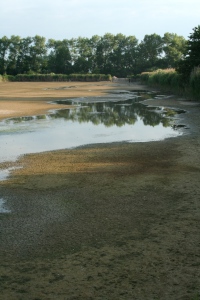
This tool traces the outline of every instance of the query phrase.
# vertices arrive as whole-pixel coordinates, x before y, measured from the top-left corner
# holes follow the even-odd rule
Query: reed
[[[141,82],[147,84],[147,85],[157,87],[162,89],[163,90],[167,91],[171,91],[181,95],[185,94],[187,89],[185,84],[183,86],[182,76],[173,69],[161,69],[151,72],[145,72],[141,73],[140,78]]]
[[[183,76],[177,72],[173,69],[169,69],[161,70],[161,69],[151,72],[144,72],[140,74],[140,78],[141,82],[150,86],[152,86],[160,88],[165,91],[169,91],[187,97],[191,99],[200,101],[200,67],[195,67],[191,73],[190,77],[186,83],[184,79],[183,81]]]
[[[192,97],[195,99],[199,99],[200,101],[200,67],[195,67],[191,73],[190,76],[190,90],[192,94]]]

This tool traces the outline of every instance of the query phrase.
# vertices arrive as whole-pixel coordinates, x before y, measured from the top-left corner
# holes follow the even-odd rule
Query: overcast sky
[[[142,40],[146,34],[151,34],[156,33],[163,36],[165,32],[175,33],[184,36],[186,40],[194,27],[200,25],[200,0],[0,0],[0,38],[4,36],[18,35],[22,37],[40,35],[48,39],[51,38],[58,40],[82,37],[91,37],[94,35],[98,35],[102,36],[106,33],[110,33],[114,34],[121,33],[127,36],[134,35],[137,39]]]

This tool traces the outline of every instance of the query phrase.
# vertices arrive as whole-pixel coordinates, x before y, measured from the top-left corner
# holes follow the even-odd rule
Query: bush
[[[191,73],[190,78],[187,83],[183,80],[184,76],[180,74],[173,69],[157,70],[158,71],[149,72],[145,72],[141,73],[140,78],[142,83],[148,84],[148,85],[157,87],[169,91],[169,90],[178,94],[186,96],[194,99],[195,100],[200,100],[200,67],[195,67]]]
[[[150,85],[155,86],[161,87],[165,89],[169,89],[169,88],[175,91],[175,90],[179,90],[181,87],[181,75],[177,73],[174,69],[163,69],[165,70],[160,69],[152,72],[143,72],[140,77],[142,82],[143,82]]]

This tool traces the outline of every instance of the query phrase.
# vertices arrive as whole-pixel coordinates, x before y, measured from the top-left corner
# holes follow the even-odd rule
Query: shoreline
[[[75,149],[61,150],[25,155],[17,163],[23,165],[23,169],[15,170],[8,179],[0,184],[0,197],[5,199],[13,213],[1,216],[2,242],[0,250],[2,255],[1,272],[4,279],[2,285],[2,294],[5,299],[49,299],[53,297],[59,299],[147,299],[193,299],[198,294],[200,283],[199,256],[200,204],[200,167],[199,104],[180,100],[170,99],[168,100],[149,100],[150,104],[167,105],[184,109],[188,112],[180,117],[180,121],[189,127],[184,135],[156,142],[104,144],[80,147]],[[120,88],[127,88],[122,84]]]
[[[75,98],[87,96],[97,96],[103,93],[106,93],[110,90],[115,89],[116,85],[108,82],[86,83],[82,83],[78,82],[73,84],[69,82],[19,82],[5,82],[0,84],[1,88],[0,93],[0,120],[7,118],[23,116],[31,116],[37,114],[43,114],[47,112],[52,109],[58,109],[67,108],[67,106],[65,105],[50,104],[49,102],[52,101],[70,98]],[[120,84],[116,86],[124,86]],[[69,105],[68,108],[73,108]]]

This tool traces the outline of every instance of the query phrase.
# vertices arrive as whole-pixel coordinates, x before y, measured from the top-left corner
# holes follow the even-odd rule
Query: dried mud
[[[198,103],[170,98],[166,100],[147,100],[149,104],[185,109],[187,113],[180,116],[179,123],[186,125],[182,136],[157,142],[125,144],[121,143],[94,145],[73,149],[26,155],[18,160],[14,165],[23,167],[12,172],[8,180],[0,182],[0,196],[6,200],[12,214],[1,214],[1,243],[0,247],[1,259],[1,299],[39,299],[86,299],[131,299],[172,299],[191,300],[199,299],[200,295],[200,160],[199,150],[200,108]],[[110,84],[93,91],[96,95],[109,89],[118,89],[122,86]],[[124,85],[123,89],[139,89],[136,85]]]

